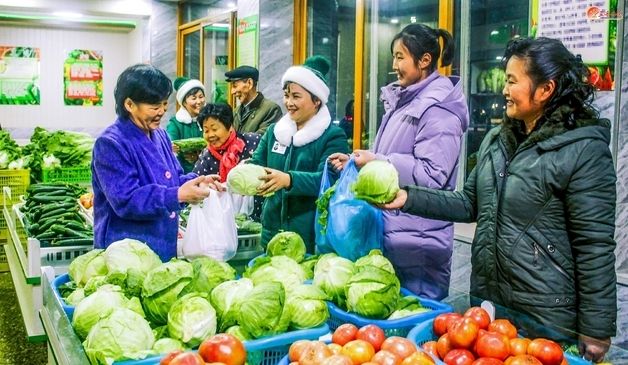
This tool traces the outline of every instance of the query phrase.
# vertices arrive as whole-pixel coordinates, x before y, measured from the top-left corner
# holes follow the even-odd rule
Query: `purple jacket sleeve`
[[[168,187],[157,184],[140,185],[140,171],[126,149],[117,142],[108,138],[98,138],[94,146],[93,156],[94,170],[102,186],[103,192],[116,214],[122,218],[140,220],[149,220],[166,216],[173,212],[181,209],[178,199],[178,187]]]
[[[415,138],[412,154],[406,153],[377,154],[377,159],[390,161],[399,172],[400,186],[415,185],[438,189],[444,188],[457,165],[461,146],[462,130],[460,123],[455,115],[437,108],[431,108],[423,116],[420,124],[421,126]]]

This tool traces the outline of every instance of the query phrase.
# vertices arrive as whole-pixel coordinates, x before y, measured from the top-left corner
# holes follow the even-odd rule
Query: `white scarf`
[[[185,107],[180,107],[175,116],[178,121],[184,124],[188,124],[192,123],[193,119]]]
[[[290,118],[290,114],[286,113],[277,123],[274,129],[274,135],[278,142],[285,146],[289,146],[292,142],[295,147],[303,146],[314,141],[320,137],[329,126],[331,122],[331,117],[328,109],[326,105],[322,105],[318,113],[305,123],[305,125],[299,130],[297,130],[296,122]]]

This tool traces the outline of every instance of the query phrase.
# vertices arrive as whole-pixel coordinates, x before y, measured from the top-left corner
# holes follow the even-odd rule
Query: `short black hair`
[[[129,113],[124,106],[124,102],[128,98],[137,103],[157,104],[165,100],[167,100],[172,91],[172,84],[169,78],[161,71],[152,65],[146,64],[136,64],[125,69],[119,76],[114,91],[115,107],[118,117],[125,118],[129,116]]]
[[[199,113],[197,117],[197,121],[201,129],[203,128],[203,125],[206,120],[211,117],[219,121],[228,129],[233,125],[233,113],[232,109],[228,104],[222,103],[209,103],[204,106]]]
[[[190,96],[195,94],[199,91],[202,91],[204,96],[205,94],[204,90],[200,87],[194,87],[185,94],[182,100],[184,101]]]

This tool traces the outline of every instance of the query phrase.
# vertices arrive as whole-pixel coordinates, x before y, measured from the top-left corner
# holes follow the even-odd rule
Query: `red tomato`
[[[434,320],[433,325],[433,330],[436,336],[441,336],[446,333],[449,325],[453,321],[463,317],[461,314],[453,312],[454,313],[446,313],[438,315]]]
[[[333,355],[341,354],[342,348],[343,347],[338,344],[334,343],[331,343],[327,345],[328,347],[331,351]]]
[[[510,344],[509,340],[505,335],[498,333],[488,332],[481,330],[481,332],[477,339],[475,346],[476,352],[479,357],[487,357],[494,358],[504,361],[510,354]]]
[[[421,345],[421,348],[427,353],[440,360],[440,356],[437,347],[437,342],[435,341],[429,341]]]
[[[512,338],[509,340],[510,344],[510,352],[512,356],[521,355],[527,354],[527,350],[529,343],[530,345],[531,340],[527,338]]]
[[[333,333],[332,338],[332,342],[343,346],[347,343],[351,341],[356,339],[356,337],[358,330],[357,326],[349,323],[345,323],[338,327]]]
[[[463,316],[469,318],[473,319],[478,325],[480,329],[487,329],[490,322],[490,317],[487,311],[480,307],[471,307],[465,312]]]
[[[434,365],[435,363],[433,359],[426,353],[422,351],[418,350],[409,356],[404,359],[401,363],[401,365]]]
[[[382,344],[381,349],[389,351],[404,359],[413,353],[417,351],[416,345],[411,341],[405,338],[397,336],[391,336],[385,340]]]
[[[309,345],[306,347],[298,361],[300,365],[320,365],[324,360],[332,355],[331,351],[326,344],[320,341],[311,341]]]
[[[534,357],[530,355],[524,354],[526,355],[522,355],[512,356],[506,359],[506,360],[503,365],[543,365],[539,360]]]
[[[469,318],[464,318],[460,320],[452,325],[448,332],[451,343],[454,348],[471,348],[478,334],[479,330],[479,326],[473,319]]]
[[[345,355],[340,354],[336,354],[329,357],[324,360],[323,361],[321,365],[353,365],[352,359]]]
[[[471,364],[474,365],[504,365],[504,363],[500,360],[493,358],[486,357],[482,357],[477,359]]]
[[[440,359],[443,359],[446,355],[447,353],[453,349],[448,333],[446,333],[440,337],[437,342],[437,349],[439,356]]]
[[[488,327],[488,331],[501,333],[511,338],[517,338],[517,330],[515,326],[511,322],[506,319],[497,319],[490,323]]]
[[[246,361],[246,351],[242,342],[232,335],[223,333],[212,336],[201,343],[198,352],[205,362],[222,362],[228,365],[244,365]]]
[[[403,359],[391,352],[386,350],[381,350],[375,354],[371,360],[371,361],[376,363],[380,365],[396,365],[400,364]]]
[[[289,354],[288,352],[289,360],[292,362],[298,361],[299,359],[302,355],[304,351],[310,343],[312,341],[306,340],[298,340],[293,343],[289,348]]]
[[[538,338],[531,341],[531,342],[528,346],[527,353],[535,357],[540,360],[543,365],[560,365],[564,357],[562,349],[559,344],[553,341],[541,338]]]
[[[178,350],[174,350],[162,358],[159,364],[162,365],[170,365],[171,361],[178,355],[184,351]]]
[[[205,361],[203,359],[200,355],[196,353],[189,352],[187,353],[181,353],[174,357],[170,363],[170,365],[205,365]]]
[[[371,360],[375,354],[375,351],[373,347],[370,343],[363,340],[353,340],[344,345],[342,350],[342,354],[350,357],[354,365],[362,364]]]
[[[474,355],[470,351],[463,349],[453,349],[446,355],[443,361],[446,365],[471,365],[475,359]]]
[[[380,350],[382,344],[386,338],[384,331],[379,327],[375,325],[372,324],[361,327],[356,334],[356,339],[360,339],[369,342],[374,348],[376,352]]]

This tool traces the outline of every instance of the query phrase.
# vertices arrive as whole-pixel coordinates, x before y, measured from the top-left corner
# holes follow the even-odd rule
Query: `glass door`
[[[198,24],[184,29],[180,32],[180,36],[182,51],[179,56],[180,60],[180,66],[181,72],[178,73],[179,75],[195,79],[200,79],[201,71],[201,65],[200,60],[201,56],[200,27]]]
[[[208,102],[215,102],[228,103],[229,99],[228,86],[224,73],[229,70],[230,17],[226,17],[203,25],[203,71],[202,80],[208,93]]]

